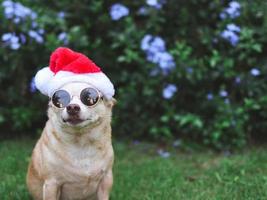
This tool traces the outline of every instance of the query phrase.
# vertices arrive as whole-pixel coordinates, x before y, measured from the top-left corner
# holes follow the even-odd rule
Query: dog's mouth
[[[85,120],[82,119],[78,117],[70,117],[66,119],[62,118],[64,119],[62,119],[64,123],[68,123],[72,125],[77,125],[85,121]]]
[[[101,118],[99,117],[94,118],[90,117],[89,117],[85,119],[79,117],[81,116],[69,116],[65,118],[63,116],[62,118],[62,122],[66,124],[66,125],[75,126],[81,126],[83,127],[89,125],[96,124],[101,121]]]

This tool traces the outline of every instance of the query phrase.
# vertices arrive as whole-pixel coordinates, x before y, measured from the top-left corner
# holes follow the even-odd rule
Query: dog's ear
[[[110,99],[111,100],[104,99],[105,104],[109,107],[111,108],[115,105],[117,104],[117,100],[114,98]]]

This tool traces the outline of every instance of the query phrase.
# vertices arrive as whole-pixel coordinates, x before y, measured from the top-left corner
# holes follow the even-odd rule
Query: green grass
[[[267,149],[263,148],[248,150],[242,153],[232,155],[227,157],[221,154],[212,153],[208,151],[185,153],[173,150],[170,158],[161,158],[155,153],[156,149],[154,145],[149,144],[127,145],[117,141],[114,145],[116,156],[114,170],[114,185],[111,196],[111,200],[185,200],[189,199],[198,200],[219,200],[223,199],[228,200],[259,200],[267,199]],[[22,140],[18,141],[6,141],[0,142],[0,200],[29,199],[25,183],[25,178],[28,160],[35,142],[31,140]]]

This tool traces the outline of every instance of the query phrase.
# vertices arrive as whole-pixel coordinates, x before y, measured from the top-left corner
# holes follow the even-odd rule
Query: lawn
[[[115,142],[114,145],[116,156],[114,171],[114,185],[111,196],[111,200],[188,200],[219,200],[223,199],[228,200],[259,200],[267,199],[267,148],[255,148],[231,155],[220,154],[207,151],[190,151],[186,152],[173,149],[171,151],[171,156],[167,158],[160,157],[156,152],[156,148],[154,145],[145,143],[135,144],[128,144],[120,142]],[[30,199],[25,184],[25,178],[28,160],[35,141],[24,139],[25,140],[7,141],[0,142],[0,196],[1,200]]]

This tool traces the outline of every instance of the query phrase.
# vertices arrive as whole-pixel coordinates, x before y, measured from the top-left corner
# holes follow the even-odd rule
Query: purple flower
[[[15,50],[19,49],[21,45],[20,45],[19,41],[19,37],[16,36],[15,33],[7,33],[3,34],[1,39],[2,39],[3,42],[13,50]]]
[[[2,41],[4,42],[8,41],[12,38],[13,34],[11,33],[6,33],[2,35]]]
[[[145,51],[147,60],[158,65],[158,67],[162,70],[163,74],[167,75],[171,70],[175,68],[175,62],[173,57],[170,53],[166,51],[165,42],[161,37],[157,36],[155,36],[155,37],[149,34],[144,36],[141,42],[141,49]]]
[[[68,43],[68,36],[66,32],[63,32],[58,35],[58,40],[62,41],[65,45],[66,44]]]
[[[236,77],[235,80],[235,81],[236,84],[240,84],[241,82],[241,78],[240,77]]]
[[[29,36],[33,38],[35,38],[38,34],[36,31],[32,30],[31,29],[28,33]]]
[[[19,24],[21,20],[20,18],[16,17],[13,19],[13,21],[15,24]]]
[[[259,76],[261,73],[259,69],[255,68],[253,68],[253,70],[252,68],[250,72],[252,76]]]
[[[165,51],[165,42],[161,37],[157,36],[153,37],[152,35],[148,34],[149,35],[145,35],[141,42],[141,49],[143,50],[151,53],[155,53]]]
[[[36,28],[38,25],[35,21],[31,23],[32,28]]]
[[[226,13],[222,12],[221,14],[220,12],[220,17],[221,19],[225,19],[227,17]]]
[[[229,17],[233,19],[240,16],[240,11],[241,7],[239,2],[235,1],[231,1],[228,6],[228,7],[224,9],[224,11],[220,14],[220,18],[222,19],[226,19],[224,18]]]
[[[231,18],[235,18],[239,16],[240,16],[240,10],[241,6],[240,6],[239,2],[235,1],[233,1],[229,3],[229,7],[228,8],[227,7],[225,11],[230,17]]]
[[[10,42],[13,43],[18,43],[19,39],[17,36],[13,35],[10,39]]]
[[[148,11],[146,7],[140,7],[137,13],[140,15],[147,15],[148,13]]]
[[[13,22],[17,24],[24,20],[25,18],[30,17],[31,19],[35,19],[37,16],[38,15],[29,8],[24,6],[20,3],[17,3],[10,0],[6,0],[2,2],[2,6],[4,7],[4,11],[5,17],[8,19],[12,19],[13,17]]]
[[[65,12],[61,11],[57,13],[57,15],[60,19],[64,19],[65,17]]]
[[[236,10],[241,8],[240,3],[236,1],[233,1],[229,3],[229,7]]]
[[[39,29],[36,31],[40,34],[44,34],[45,33],[44,29]]]
[[[112,19],[113,20],[117,21],[118,20],[125,16],[127,16],[129,13],[129,9],[125,6],[119,3],[115,3],[117,4],[113,4],[110,9],[110,15]]]
[[[42,36],[40,36],[42,35],[37,32],[33,30],[30,30],[28,33],[28,35],[32,38],[38,43],[43,43],[44,41]]]
[[[223,97],[227,97],[228,96],[228,92],[225,90],[221,90],[220,92],[220,96]]]
[[[159,0],[146,0],[147,5],[148,5],[156,9],[161,9],[163,4],[165,3],[165,1]]]
[[[2,2],[2,6],[5,7],[12,7],[13,6],[13,2],[10,0],[6,0]]]
[[[233,24],[229,24],[226,26],[226,30],[225,30],[221,33],[221,37],[227,40],[231,43],[232,46],[236,46],[237,45],[239,41],[239,37],[238,33],[241,31],[239,27],[237,25]]]
[[[208,93],[206,97],[208,100],[212,100],[214,97],[212,93]]]
[[[22,44],[25,44],[26,42],[26,36],[24,34],[20,34],[20,39]]]
[[[164,71],[166,71],[166,72],[171,70],[175,67],[175,63],[173,57],[170,53],[166,52],[159,52],[161,53],[156,53],[155,56],[156,63],[158,63],[160,68]]]
[[[13,4],[14,6],[14,15],[23,19],[24,18],[28,16],[31,16],[31,11],[32,13],[31,9],[28,8],[19,3],[15,3]]]
[[[177,88],[176,85],[172,84],[168,84],[163,90],[162,94],[165,99],[169,99],[173,97],[171,96],[175,95],[173,94],[177,92]]]
[[[30,15],[32,20],[36,19],[37,18],[37,14],[35,12],[31,12],[31,14]]]
[[[239,36],[235,33],[228,30],[224,30],[221,34],[221,37],[227,40],[231,43],[232,46],[236,46],[238,44],[239,40]]]
[[[31,82],[30,83],[30,92],[32,93],[36,92],[37,88],[36,87],[35,78],[32,78]]]
[[[152,52],[165,51],[165,42],[161,37],[157,36],[155,37],[154,37],[150,44],[149,51]]]
[[[10,47],[12,50],[16,50],[20,48],[20,44],[18,43],[12,43],[11,42]]]
[[[11,19],[12,18],[14,13],[14,9],[13,2],[9,0],[6,0],[2,2],[2,6],[4,7],[4,12],[5,16],[7,19]]]
[[[189,74],[192,74],[194,70],[193,69],[192,67],[187,67],[186,70]]]
[[[151,40],[152,40],[152,35],[148,34],[149,35],[145,35],[142,40],[141,43],[141,49],[145,51],[149,49]]]
[[[240,27],[234,24],[228,24],[227,26],[227,30],[234,32],[240,33],[239,32],[241,31]]]

